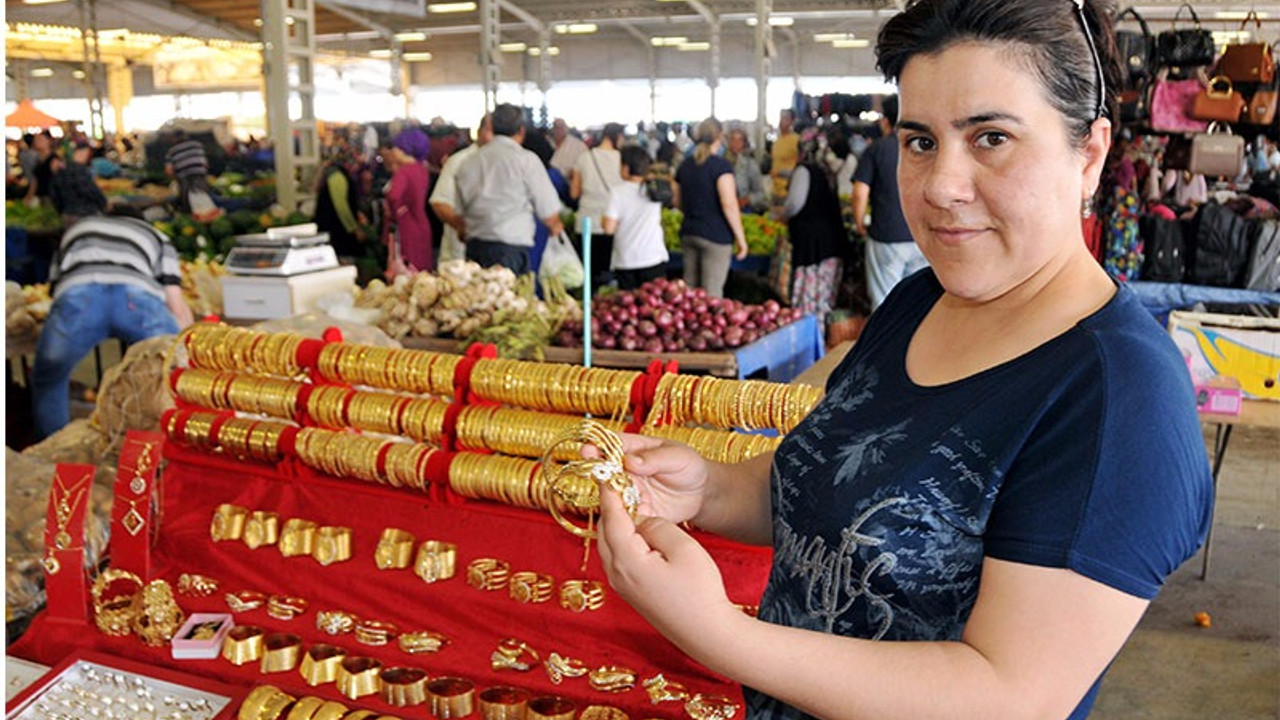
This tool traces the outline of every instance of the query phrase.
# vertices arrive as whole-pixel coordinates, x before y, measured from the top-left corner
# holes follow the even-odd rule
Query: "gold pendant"
[[[57,574],[61,570],[61,565],[57,558],[51,553],[42,559],[42,563],[48,574],[53,575]]]
[[[131,509],[122,519],[122,523],[131,536],[135,536],[142,530],[145,525],[145,520],[134,505],[131,504]]]
[[[140,476],[135,476],[130,483],[130,490],[135,494],[140,495],[146,491],[146,482],[144,478]]]
[[[70,546],[72,537],[64,530],[57,533],[55,537],[55,546],[60,550],[66,549]]]

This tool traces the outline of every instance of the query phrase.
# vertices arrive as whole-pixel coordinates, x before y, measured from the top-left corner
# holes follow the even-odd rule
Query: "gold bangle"
[[[430,653],[437,652],[449,643],[448,638],[442,634],[429,631],[416,631],[401,634],[398,639],[398,643],[401,650],[409,654]]]
[[[373,658],[367,657],[346,657],[339,663],[336,679],[337,690],[346,697],[352,700],[378,692],[379,672],[382,666],[381,662]]]
[[[415,537],[409,532],[395,528],[387,528],[383,532],[376,547],[374,555],[375,565],[379,570],[398,569],[403,569],[409,566],[413,559]]]
[[[636,684],[636,672],[630,669],[620,666],[602,666],[591,671],[588,675],[589,684],[595,690],[603,692],[616,693],[623,692],[633,689]]]
[[[261,607],[265,601],[265,594],[253,591],[239,591],[226,593],[224,597],[227,605],[235,613],[239,613],[251,611]]]
[[[727,697],[716,695],[710,695],[698,693],[686,700],[684,707],[686,713],[694,720],[729,720],[735,716],[740,708],[738,703]]]
[[[348,612],[336,610],[326,610],[317,612],[316,627],[330,635],[334,636],[348,633],[354,630],[359,619],[356,615]]]
[[[604,705],[591,705],[584,709],[580,714],[578,720],[630,720],[629,714],[617,707]]]
[[[511,574],[509,584],[509,594],[512,599],[522,603],[542,603],[547,601],[552,597],[554,586],[554,579],[550,575],[527,571]]]
[[[312,720],[320,708],[326,701],[322,698],[311,696],[307,696],[298,700],[289,711],[284,720]]]
[[[434,680],[427,684],[427,693],[430,704],[430,711],[433,716],[442,720],[449,720],[453,718],[462,718],[471,714],[474,709],[474,684],[464,679],[452,677],[445,677]]]
[[[280,620],[291,620],[298,615],[304,613],[309,603],[304,598],[280,595],[271,595],[267,601],[267,613],[270,617]]]
[[[131,634],[134,615],[134,599],[142,592],[143,582],[138,576],[130,572],[114,568],[107,568],[96,578],[91,588],[95,621],[98,628],[104,633],[110,636],[125,636]],[[131,589],[126,592],[107,593],[116,582],[123,580],[131,584]]]
[[[478,695],[480,713],[482,720],[524,720],[530,696],[528,692],[518,688],[502,686],[494,686],[483,691]]]
[[[509,578],[509,564],[498,559],[485,557],[474,560],[467,567],[467,580],[469,585],[479,590],[500,590],[506,586]]]
[[[371,646],[382,646],[387,644],[398,636],[398,628],[394,624],[375,620],[361,620],[356,623],[354,630],[354,635],[357,642]]]
[[[668,680],[660,673],[642,682],[653,706],[662,702],[669,701],[683,701],[690,697],[686,687],[680,683]]]
[[[534,698],[528,703],[526,716],[527,720],[573,720],[576,714],[577,707],[574,702],[566,698],[555,696],[544,696]]]
[[[325,644],[318,644],[310,647],[303,656],[300,666],[300,673],[306,683],[312,687],[336,681],[340,664],[347,656],[346,651],[337,646]]]
[[[355,710],[344,717],[343,720],[376,720],[376,716],[380,715],[376,711],[362,710]]]
[[[555,684],[559,684],[566,678],[575,678],[584,676],[588,673],[588,669],[582,661],[552,652],[544,663],[548,677]]]
[[[273,545],[277,542],[279,533],[279,518],[277,513],[264,511],[253,511],[246,522],[243,533],[243,540],[246,546],[252,550],[265,545]]]
[[[452,578],[456,572],[457,546],[452,543],[434,540],[427,540],[419,547],[414,568],[415,574],[428,584]]]
[[[259,660],[262,656],[264,635],[262,628],[244,625],[233,627],[228,633],[223,643],[221,656],[235,666],[239,666]]]
[[[381,690],[382,699],[388,704],[397,707],[415,706],[426,702],[426,692],[425,687],[427,679],[426,672],[417,668],[397,667],[383,670],[380,674]]]
[[[299,636],[288,633],[273,633],[263,637],[263,644],[264,652],[261,659],[260,672],[263,674],[292,671],[297,667],[301,650],[301,640]]]
[[[256,687],[246,698],[239,710],[237,716],[238,720],[278,720],[282,715],[285,709],[295,701],[294,697],[284,693],[277,688],[268,685]]]
[[[351,529],[347,527],[329,526],[322,526],[317,529],[313,558],[323,566],[327,566],[337,562],[342,562],[350,559],[352,538]]]
[[[133,631],[147,646],[158,647],[169,642],[180,628],[185,618],[185,614],[177,603],[170,586],[165,580],[157,579],[146,584],[134,598],[132,624]]]
[[[249,512],[247,508],[231,504],[221,504],[216,509],[210,524],[210,537],[215,542],[241,539]]]
[[[540,661],[540,655],[526,643],[515,638],[503,639],[491,655],[491,666],[494,671],[506,669],[521,671],[528,671]]]
[[[346,706],[340,703],[332,701],[323,703],[310,720],[341,720],[348,714],[349,710]]]
[[[317,526],[316,523],[300,518],[292,518],[284,523],[278,544],[278,548],[282,556],[287,557],[312,554]]]
[[[605,597],[604,587],[600,582],[591,580],[568,580],[560,585],[559,602],[562,608],[575,612],[583,612],[591,610],[596,610],[603,606]]]

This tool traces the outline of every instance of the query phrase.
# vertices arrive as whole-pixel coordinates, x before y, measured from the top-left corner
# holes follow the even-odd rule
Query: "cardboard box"
[[[1280,400],[1280,319],[1175,311],[1169,315],[1169,331],[1175,343],[1188,359],[1193,382],[1198,386],[1206,385],[1217,375],[1237,381],[1245,398]]]

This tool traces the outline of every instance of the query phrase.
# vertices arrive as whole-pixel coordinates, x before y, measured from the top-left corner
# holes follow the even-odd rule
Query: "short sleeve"
[[[610,190],[608,205],[604,213],[605,217],[616,219],[620,219],[621,207],[622,203],[621,196],[621,192],[627,189],[630,183],[625,183]]]
[[[876,154],[877,144],[881,141],[877,141],[869,146],[857,163],[852,178],[853,182],[857,183],[860,182],[869,186],[874,184]]]

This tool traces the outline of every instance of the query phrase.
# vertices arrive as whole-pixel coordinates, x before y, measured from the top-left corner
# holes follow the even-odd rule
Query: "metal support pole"
[[[551,53],[549,51],[551,44],[551,29],[544,25],[539,32],[540,53],[538,57],[537,85],[541,93],[541,106],[544,119],[549,115],[547,97],[551,85],[552,63]]]
[[[265,80],[268,131],[274,150],[276,173],[277,202],[290,212],[296,209],[305,192],[299,187],[308,188],[319,161],[319,139],[314,107],[315,88],[314,83],[315,21],[313,0],[262,0],[263,36],[263,64]],[[290,96],[296,96],[300,104],[298,118],[290,117],[289,104]],[[291,79],[291,69],[296,77]]]
[[[83,81],[90,113],[90,121],[89,136],[97,138],[103,138],[104,126],[101,95],[97,69],[100,65],[100,53],[98,49],[98,41],[96,11],[96,0],[78,0],[81,27],[83,59],[82,63]]]
[[[710,107],[710,115],[714,117],[716,113],[716,95],[720,79],[721,63],[721,21],[717,18],[710,22],[709,37],[709,73],[707,82],[710,89],[711,98]]]
[[[772,10],[772,0],[756,0],[755,55],[755,71],[757,87],[757,119],[754,131],[753,145],[758,160],[763,160],[768,119],[767,114],[767,89],[772,67],[773,46],[772,41],[772,29],[767,22]]]
[[[500,0],[480,0],[481,37],[480,60],[483,76],[483,87],[486,111],[491,111],[496,107],[498,87],[500,79]]]

